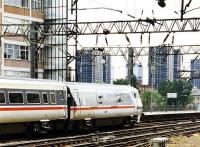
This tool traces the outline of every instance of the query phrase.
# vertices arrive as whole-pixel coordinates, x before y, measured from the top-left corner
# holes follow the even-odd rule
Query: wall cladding
[[[2,42],[0,37],[0,66],[1,68],[2,62],[2,55],[1,57],[2,53]],[[0,0],[0,10],[1,8],[0,15],[0,24],[2,24],[2,10],[3,12],[2,7],[2,0]],[[0,34],[2,34],[2,26],[0,26]],[[0,76],[2,76],[2,69],[0,68]]]

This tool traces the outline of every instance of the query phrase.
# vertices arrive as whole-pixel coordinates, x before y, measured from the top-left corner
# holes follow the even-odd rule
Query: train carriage
[[[128,86],[102,84],[76,83],[66,83],[69,88],[72,96],[75,101],[71,107],[70,119],[73,120],[85,120],[88,122],[93,120],[97,125],[98,121],[102,123],[99,125],[109,124],[106,122],[101,122],[106,120],[113,124],[113,121],[116,117],[119,124],[121,117],[121,121],[127,120],[128,121],[133,121],[131,122],[139,121],[142,111],[142,105],[138,90],[132,87]]]
[[[73,128],[75,126],[87,127],[92,127],[108,125],[113,125],[119,123],[123,123],[127,124],[134,121],[139,120],[142,112],[142,104],[137,89],[129,86],[120,86],[104,84],[99,84],[60,82],[45,80],[19,79],[6,79],[2,78],[0,81],[0,133],[16,133],[27,130],[33,133],[39,132],[42,133],[46,133],[50,131]]]
[[[0,133],[7,132],[11,133],[16,131],[23,131],[29,126],[35,130],[39,131],[44,131],[46,129],[39,129],[42,128],[49,128],[52,124],[48,122],[64,119],[66,119],[66,115],[65,106],[66,108],[65,99],[64,101],[67,89],[65,84],[63,83],[44,80],[12,79],[5,79],[1,78],[0,81]],[[21,128],[21,130],[18,129]]]

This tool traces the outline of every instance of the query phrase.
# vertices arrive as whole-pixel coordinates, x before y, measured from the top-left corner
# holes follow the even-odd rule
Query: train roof
[[[32,89],[51,90],[63,90],[67,88],[68,87],[71,89],[75,90],[76,89],[82,91],[95,90],[95,92],[98,88],[98,91],[102,91],[113,90],[113,91],[118,90],[138,90],[135,88],[130,86],[124,85],[103,84],[97,83],[90,83],[72,82],[61,82],[53,80],[39,79],[21,78],[0,78],[0,88],[4,88],[23,89]]]
[[[125,85],[118,85],[108,84],[92,83],[88,83],[72,82],[66,82],[67,86],[71,88],[72,89],[76,89],[84,91],[89,91],[94,90],[95,92],[98,88],[98,91],[107,91],[114,90],[112,91],[119,90],[121,91],[128,90],[126,91],[133,90],[137,91],[137,89],[133,87]]]
[[[33,89],[50,90],[64,90],[62,89],[66,87],[66,85],[65,83],[52,80],[37,79],[19,78],[0,78],[0,88],[5,88],[22,89]]]

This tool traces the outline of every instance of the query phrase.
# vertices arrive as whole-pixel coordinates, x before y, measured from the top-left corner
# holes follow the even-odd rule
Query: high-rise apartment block
[[[177,80],[179,77],[179,71],[181,67],[181,57],[180,52],[179,50],[169,51],[167,47],[161,47],[163,48],[157,47],[155,48],[150,48],[149,51],[149,85],[151,85],[156,89],[158,89],[161,82],[161,81],[170,80],[170,81]]]
[[[97,83],[106,83],[110,84],[111,82],[111,57],[109,56],[104,55],[100,56],[95,56],[93,55],[93,51],[87,51],[87,53],[83,53],[80,51],[77,52],[77,53],[79,57],[76,63],[76,67],[77,71],[76,80],[79,82]]]
[[[191,60],[191,71],[194,71],[192,72],[193,74],[191,76],[191,81],[194,87],[198,87],[196,88],[200,89],[200,75],[199,77],[200,73],[199,75],[200,71],[200,59],[194,59],[196,60]]]

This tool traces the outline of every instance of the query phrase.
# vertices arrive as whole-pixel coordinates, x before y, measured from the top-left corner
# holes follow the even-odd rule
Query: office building
[[[77,54],[79,57],[76,63],[76,71],[77,69],[76,81],[80,82],[97,83],[106,83],[110,84],[111,82],[111,58],[112,57],[103,55],[104,56],[95,56],[94,58],[93,51],[85,51],[88,53],[83,53],[80,51],[78,51]]]
[[[18,36],[14,36],[16,37],[7,37],[1,38],[0,49],[0,76],[7,77],[20,77],[29,78],[30,76],[30,45],[26,42],[28,42],[26,38]],[[36,22],[44,22],[43,4],[42,0],[0,0],[0,24],[30,24]],[[38,68],[37,73],[38,71],[38,78],[43,78],[43,74],[44,70],[43,65],[42,50],[38,50],[39,55],[40,53],[37,66]],[[11,27],[10,27],[9,29],[15,29]],[[0,28],[0,33],[2,30],[2,28]],[[18,31],[22,31],[24,30],[20,30]]]

